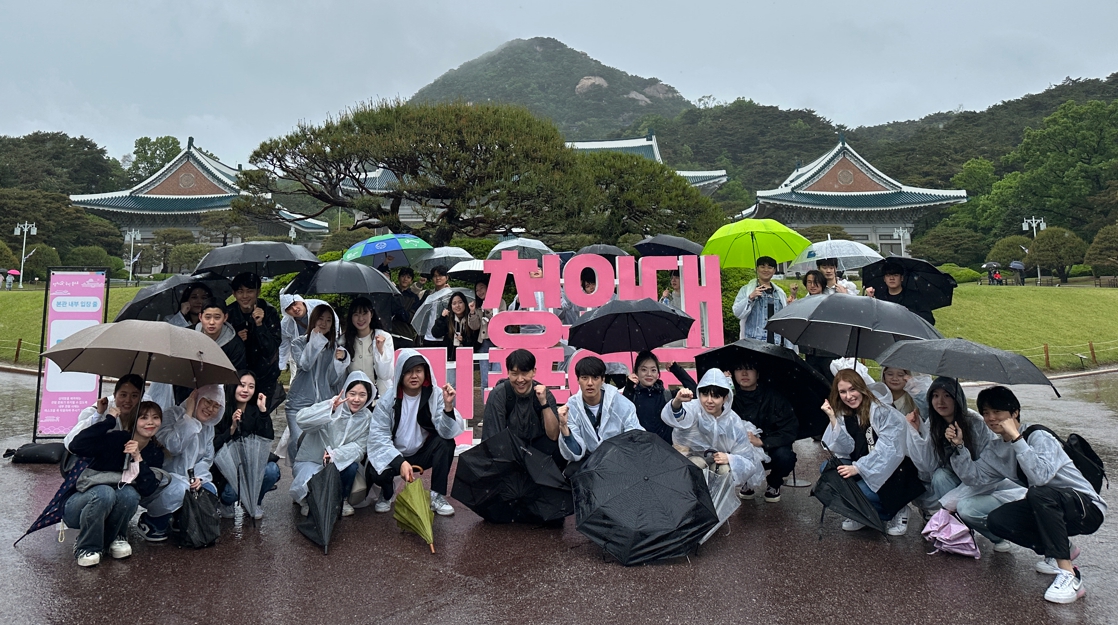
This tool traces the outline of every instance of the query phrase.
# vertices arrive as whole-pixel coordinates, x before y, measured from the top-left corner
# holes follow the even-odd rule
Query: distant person
[[[661,296],[660,302],[677,310],[683,313],[683,308],[682,297],[680,287],[680,276],[678,270],[672,270],[669,275],[670,283],[670,287],[664,290]]]
[[[5,279],[6,285],[7,290],[10,291],[12,290],[14,279],[12,275],[8,274]]]
[[[292,379],[297,375],[297,365],[290,356],[290,349],[291,343],[296,337],[305,335],[308,329],[309,315],[314,308],[327,302],[319,299],[304,299],[300,294],[280,294],[280,303],[283,314],[281,322],[282,338],[279,350],[279,370],[290,370]]]
[[[272,306],[258,297],[261,284],[259,276],[251,273],[242,273],[235,277],[232,282],[236,304],[229,309],[229,321],[237,331],[238,335],[245,344],[248,368],[253,370],[261,391],[270,396],[274,393],[279,376],[279,348],[282,342],[281,318]],[[277,400],[282,396],[282,391],[274,396]]]
[[[395,299],[397,304],[395,317],[404,323],[410,324],[419,305],[424,291],[414,284],[414,270],[409,267],[403,267],[398,270],[397,283],[399,294]]]
[[[740,338],[749,338],[767,342],[770,333],[764,328],[770,317],[784,308],[788,299],[783,290],[771,282],[776,270],[777,263],[772,257],[764,256],[757,259],[756,268],[757,277],[749,282],[739,290],[732,307],[733,314],[740,319]],[[783,341],[779,335],[773,335],[773,342],[780,345]]]
[[[887,288],[885,292],[878,291],[872,287],[866,287],[866,295],[882,300],[902,305],[910,311],[933,325],[935,324],[935,317],[919,297],[913,292],[906,290],[903,285],[905,272],[903,266],[895,262],[885,262],[883,269],[883,278]]]
[[[487,309],[483,307],[488,290],[488,281],[484,278],[477,281],[474,289],[475,299],[469,317],[469,327],[476,332],[477,347],[475,351],[487,354],[493,345],[488,333],[488,326],[494,314],[506,311],[507,308],[502,298],[498,309]],[[480,380],[482,388],[488,388],[488,382],[489,372],[498,370],[486,360],[479,363],[480,373]]]
[[[473,306],[461,292],[454,292],[448,299],[445,307],[433,325],[430,333],[436,341],[427,345],[440,345],[446,349],[446,362],[455,362],[458,348],[471,348],[476,346],[477,331],[470,327],[469,316]],[[448,383],[455,385],[456,381],[457,367],[448,371]],[[464,376],[472,376],[472,362],[464,363],[463,370]]]
[[[994,280],[997,285],[1003,285],[1003,280],[1002,275],[999,270],[995,270],[993,276]]]

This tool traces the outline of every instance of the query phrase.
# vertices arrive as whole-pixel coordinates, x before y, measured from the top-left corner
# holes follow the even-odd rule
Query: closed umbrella
[[[272,441],[256,435],[233,438],[224,444],[214,457],[214,463],[228,482],[236,482],[239,501],[247,514],[254,519],[263,511],[259,503],[265,470],[271,451]]]
[[[704,246],[684,238],[672,235],[660,234],[648,237],[635,244],[634,248],[643,256],[668,256],[701,255]]]
[[[327,463],[307,483],[308,493],[305,499],[309,509],[307,517],[297,522],[297,529],[311,541],[323,547],[324,554],[328,554],[328,549],[334,526],[341,513],[343,500],[341,492],[341,476],[334,463]]]
[[[573,513],[573,501],[570,486],[550,455],[529,446],[506,429],[459,455],[452,494],[455,499],[489,522],[498,523],[544,523],[564,518]]]
[[[474,260],[473,256],[463,248],[446,246],[433,248],[412,262],[412,268],[419,274],[430,275],[434,268],[441,265],[450,268],[461,262]]]
[[[769,219],[745,219],[720,227],[708,240],[702,251],[703,255],[719,255],[721,268],[734,267],[754,268],[759,257],[766,256],[771,257],[778,263],[790,261],[794,259],[811,244],[809,240],[779,222]]]
[[[451,278],[473,284],[483,281],[488,281],[489,275],[484,272],[484,260],[468,260],[459,262],[452,266],[447,275]]]
[[[431,245],[417,236],[408,234],[388,234],[371,237],[355,244],[346,250],[342,256],[342,260],[358,262],[376,268],[386,265],[390,268],[408,266],[432,249]]]
[[[513,239],[502,241],[492,248],[486,258],[489,259],[497,259],[501,258],[502,253],[506,251],[515,251],[519,258],[523,259],[527,258],[541,260],[543,256],[556,253],[539,240],[519,237]]]
[[[906,297],[905,302],[908,307],[914,310],[925,310],[929,311],[950,306],[952,302],[953,291],[958,285],[954,278],[938,269],[925,260],[904,257],[892,256],[864,267],[861,272],[864,287],[871,287],[880,292],[888,292],[884,279],[884,269],[887,264],[898,264],[905,270],[902,285]]]
[[[180,302],[183,294],[199,284],[203,285],[210,290],[215,299],[223,303],[232,295],[232,288],[229,280],[215,274],[209,273],[201,276],[176,275],[160,282],[140,289],[131,301],[120,310],[114,321],[122,321],[130,319],[161,321],[171,317],[180,311]]]
[[[325,263],[313,273],[301,294],[308,295],[340,294],[357,295],[386,294],[394,296],[399,294],[398,288],[382,273],[362,263],[340,260]]]
[[[865,245],[854,241],[830,239],[813,243],[802,251],[788,267],[786,272],[803,273],[817,268],[817,261],[825,259],[835,259],[838,270],[843,271],[857,269],[883,259],[879,253]]]
[[[474,294],[471,289],[461,288],[447,288],[430,292],[418,308],[412,318],[412,326],[420,337],[428,333],[441,313],[446,307],[450,297],[455,293],[462,293],[469,302],[474,300]]]
[[[304,247],[285,243],[269,241],[253,241],[216,248],[207,254],[199,263],[193,274],[209,272],[228,278],[232,278],[246,272],[255,274],[260,277],[273,277],[279,275],[298,272],[321,264],[318,258]]]
[[[1059,397],[1059,393],[1043,372],[1025,356],[959,338],[945,338],[940,339],[917,341],[900,341],[881,353],[877,359],[881,365],[906,369],[932,375],[1004,384],[1031,384],[1051,386]]]
[[[836,472],[840,462],[832,457],[827,462],[819,479],[813,487],[810,494],[818,499],[824,506],[820,521],[828,508],[845,517],[884,533],[886,529],[885,524],[876,510],[858,486],[855,478],[844,478]]]
[[[636,352],[655,349],[672,342],[686,338],[694,321],[689,315],[659,302],[647,298],[639,301],[611,301],[579,319],[570,329],[568,344],[576,348],[588,349],[597,353]]]
[[[402,530],[414,533],[425,540],[429,545],[431,553],[435,553],[433,530],[434,511],[430,507],[430,492],[424,486],[419,476],[422,472],[422,467],[413,466],[413,471],[416,475],[415,479],[406,485],[397,496],[394,508],[394,517],[398,527]]]

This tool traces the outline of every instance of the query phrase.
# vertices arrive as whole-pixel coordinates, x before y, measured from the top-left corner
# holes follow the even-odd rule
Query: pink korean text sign
[[[106,317],[106,307],[108,292],[107,269],[82,270],[51,268],[45,299],[43,346],[45,350],[82,329],[103,323]],[[66,435],[77,421],[79,411],[97,402],[100,392],[100,376],[91,373],[64,372],[49,359],[40,359],[40,382],[35,437],[53,437]]]

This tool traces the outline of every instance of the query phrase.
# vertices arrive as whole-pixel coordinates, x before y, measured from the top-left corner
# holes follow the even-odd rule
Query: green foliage
[[[1029,249],[1028,258],[1033,266],[1039,266],[1050,271],[1059,278],[1062,283],[1067,283],[1072,266],[1083,262],[1087,249],[1087,244],[1072,231],[1058,227],[1050,227],[1043,231],[1039,232]]]
[[[486,238],[455,238],[450,241],[450,246],[459,247],[471,254],[475,259],[484,259],[495,245],[497,244],[497,240]]]
[[[923,237],[912,242],[907,251],[914,257],[925,259],[934,265],[952,263],[962,266],[981,264],[987,251],[984,239],[981,234],[961,228],[939,226],[927,232]]]
[[[280,291],[290,283],[298,274],[296,273],[284,274],[275,277],[269,282],[262,284],[260,290],[259,297],[271,304],[282,316],[282,311],[279,299]]]
[[[28,222],[36,225],[37,234],[28,236],[27,242],[29,247],[34,243],[42,243],[55,248],[64,256],[72,247],[95,245],[104,248],[112,255],[120,254],[124,240],[119,230],[108,221],[88,214],[85,210],[70,205],[68,197],[62,194],[20,189],[0,189],[0,241],[4,242],[13,250],[21,250],[23,242],[22,230],[18,236],[13,234],[16,224]]]
[[[835,240],[853,240],[842,226],[834,225],[818,225],[797,229],[797,232],[813,243],[830,239]]]
[[[344,229],[340,231],[332,233],[324,238],[321,249],[322,252],[331,251],[338,251],[343,252],[357,243],[375,235],[374,231],[366,228],[361,228],[354,230]]]
[[[19,258],[18,254],[13,252],[6,243],[0,241],[0,268],[7,269],[18,268],[19,264]]]
[[[69,266],[102,267],[112,268],[112,257],[103,249],[99,247],[89,246],[82,246],[71,249],[67,254],[65,258],[65,264]]]
[[[1091,266],[1079,264],[1077,265],[1073,265],[1069,273],[1069,278],[1086,277],[1093,275],[1093,270]]]
[[[955,279],[957,283],[962,284],[968,282],[976,282],[980,280],[983,275],[978,272],[966,267],[961,267],[955,264],[949,263],[938,266],[938,269],[950,275]]]
[[[333,251],[322,251],[317,255],[319,259],[323,262],[329,262],[339,260],[343,257],[344,251],[331,250]]]
[[[175,246],[171,251],[168,257],[169,264],[168,268],[173,272],[182,273],[192,272],[197,266],[200,261],[214,248],[207,244],[199,243],[189,243]]]
[[[154,237],[151,246],[156,257],[163,268],[163,272],[168,272],[171,264],[170,256],[175,247],[183,245],[194,244],[195,240],[193,234],[189,230],[177,228],[165,228],[153,232]]]
[[[986,261],[998,262],[1006,270],[1013,261],[1020,261],[1025,262],[1027,254],[1023,248],[1028,249],[1032,244],[1032,240],[1028,237],[1020,235],[1013,235],[998,240],[993,246],[986,257]],[[1025,267],[1029,269],[1028,262]]]
[[[177,138],[170,136],[162,136],[154,139],[147,137],[138,138],[135,142],[131,163],[127,170],[128,185],[133,186],[145,180],[158,171],[182,151],[181,146]]]
[[[124,251],[124,237],[119,227],[108,220],[93,214],[85,213],[84,221],[80,221],[75,224],[75,228],[73,244],[77,246],[94,246],[103,248],[110,256],[116,257],[121,255]]]
[[[1092,267],[1095,276],[1110,275],[1118,275],[1118,225],[1111,225],[1100,229],[1085,254],[1084,262]]]
[[[21,137],[0,136],[0,188],[12,188],[64,194],[83,194],[116,191],[123,187],[124,173],[118,161],[108,156],[105,149],[85,137],[72,137],[60,132],[35,132]]]
[[[956,188],[961,188],[967,191],[968,197],[974,197],[989,194],[998,178],[994,170],[994,163],[984,158],[974,158],[963,164],[961,171],[950,179],[951,185]]]
[[[27,250],[29,255],[24,264],[24,274],[23,281],[26,283],[35,277],[42,279],[47,278],[47,269],[50,267],[62,266],[62,262],[57,251],[48,245],[40,243],[33,245],[29,244]]]
[[[248,218],[241,213],[232,210],[208,211],[201,219],[199,224],[202,229],[202,235],[209,243],[218,243],[222,246],[226,246],[234,239],[239,238],[244,240],[256,234],[256,228]]]
[[[739,290],[756,277],[755,271],[751,269],[737,268],[721,268],[721,278],[724,340],[727,344],[738,340],[740,333],[740,320],[733,315],[732,307]]]

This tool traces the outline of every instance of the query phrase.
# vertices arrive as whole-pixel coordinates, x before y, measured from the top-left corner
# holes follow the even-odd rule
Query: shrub
[[[948,263],[938,267],[939,270],[950,275],[960,284],[968,282],[976,282],[980,280],[983,274],[968,268],[959,266],[954,264]]]

